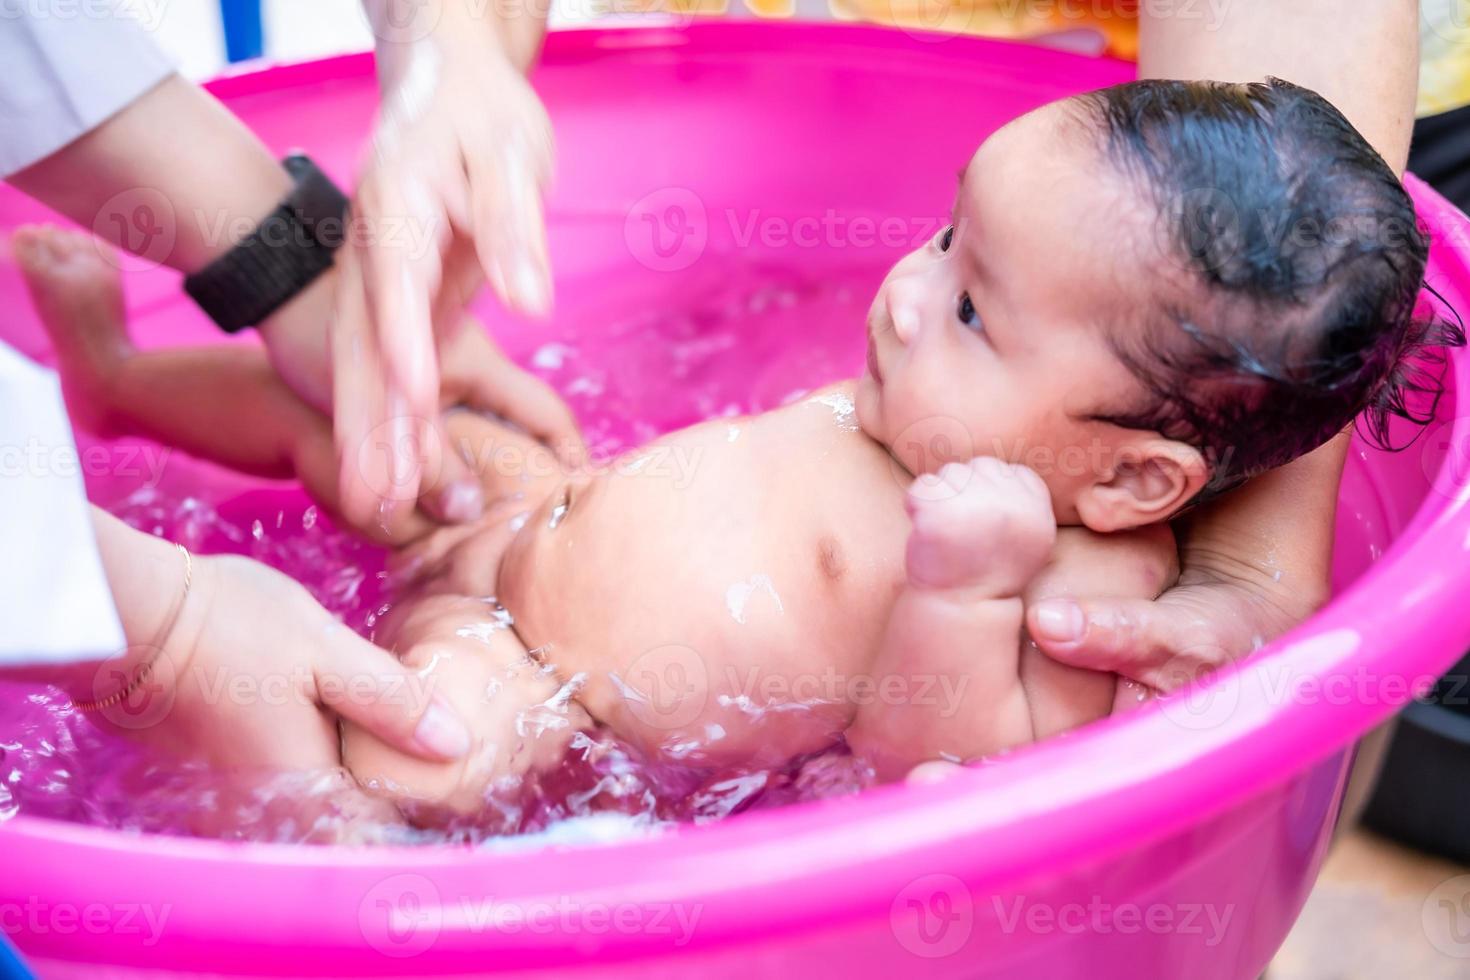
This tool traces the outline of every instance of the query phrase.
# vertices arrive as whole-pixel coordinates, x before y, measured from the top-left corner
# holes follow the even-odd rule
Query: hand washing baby
[[[410,588],[380,624],[376,639],[418,670],[473,726],[474,748],[461,762],[412,760],[351,725],[342,731],[341,758],[360,783],[418,820],[475,812],[487,798],[557,764],[579,732],[602,727],[648,754],[694,766],[777,764],[845,741],[886,780],[922,767],[971,761],[1104,717],[1141,699],[1108,675],[1050,662],[1024,639],[1027,600],[1056,593],[1153,597],[1172,580],[1175,549],[1167,521],[1189,505],[1319,446],[1361,414],[1380,438],[1392,413],[1417,418],[1403,392],[1427,385],[1408,359],[1425,344],[1456,341],[1453,330],[1413,317],[1428,252],[1408,198],[1389,169],[1331,106],[1307,91],[1276,81],[1249,86],[1145,81],[1055,103],[1016,120],[988,138],[963,171],[951,226],[891,269],[870,310],[864,374],[757,417],[714,420],[663,436],[604,468],[569,467],[548,447],[490,418],[452,411],[443,424],[454,448],[480,467],[488,513],[476,526],[436,528],[400,550],[394,561]],[[58,297],[45,276],[30,275],[68,377],[86,373],[95,420],[220,457],[246,443],[295,467],[331,466],[330,437],[303,423],[250,350],[202,354],[188,398],[148,382],[154,357],[126,348],[114,279]],[[249,417],[205,410],[212,373],[264,406]],[[120,390],[152,392],[159,405],[108,396]]]

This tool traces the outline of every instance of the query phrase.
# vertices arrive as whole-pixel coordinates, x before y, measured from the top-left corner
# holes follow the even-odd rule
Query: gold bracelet
[[[183,590],[179,600],[155,645],[156,649],[152,656],[140,667],[132,680],[125,687],[103,699],[90,701],[72,700],[73,707],[80,712],[90,713],[106,709],[126,699],[149,679],[157,662],[164,652],[165,646],[181,616],[189,594],[192,582],[192,558],[190,553],[182,544],[174,544],[183,557],[185,565]]]

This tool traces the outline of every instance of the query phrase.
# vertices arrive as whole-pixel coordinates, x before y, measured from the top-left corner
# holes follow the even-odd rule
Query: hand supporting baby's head
[[[1390,168],[1332,106],[1306,89],[1275,80],[1257,84],[1151,81],[1120,86],[1042,107],[987,139],[963,173],[952,227],[895,266],[880,290],[869,317],[870,357],[856,400],[861,424],[914,473],[932,472],[947,461],[989,454],[1031,466],[1047,480],[1059,521],[1106,531],[1152,523],[1320,446],[1359,416],[1369,437],[1387,445],[1391,420],[1413,427],[1429,419],[1441,387],[1420,356],[1426,347],[1464,343],[1459,327],[1414,316],[1429,251],[1409,197]]]

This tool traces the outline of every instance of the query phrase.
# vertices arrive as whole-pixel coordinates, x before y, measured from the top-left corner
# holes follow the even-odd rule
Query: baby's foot
[[[1048,488],[1035,471],[990,457],[978,457],[967,464],[949,463],[936,474],[920,476],[909,489],[906,505],[914,525],[906,549],[906,569],[910,582],[919,588],[972,590],[990,597],[1016,597],[1048,560],[1057,534]]]
[[[99,436],[115,435],[109,392],[114,371],[134,351],[127,335],[121,281],[116,267],[103,258],[104,245],[84,233],[48,226],[26,226],[15,232],[13,239],[14,253],[35,306],[54,346],[69,411],[75,423]]]

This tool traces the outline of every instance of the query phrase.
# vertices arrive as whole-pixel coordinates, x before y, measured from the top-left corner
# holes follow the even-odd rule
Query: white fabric
[[[0,667],[81,662],[111,658],[126,645],[95,543],[78,457],[56,376],[0,342]]]
[[[149,18],[157,18],[156,0],[0,0],[0,157],[0,175],[10,175],[60,149],[121,110],[170,75],[175,69],[144,30]]]

